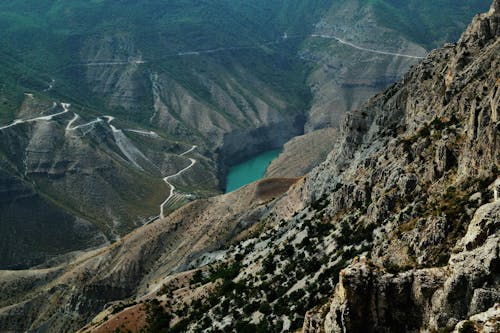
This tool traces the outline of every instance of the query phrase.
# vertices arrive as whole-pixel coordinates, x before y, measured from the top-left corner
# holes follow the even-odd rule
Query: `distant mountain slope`
[[[334,2],[329,9],[315,25],[314,38],[309,38],[301,50],[301,57],[313,64],[312,70],[308,76],[308,83],[313,93],[313,98],[306,130],[308,131],[329,126],[338,127],[344,113],[356,109],[371,96],[398,79],[433,48],[442,46],[446,42],[454,41],[464,29],[473,14],[485,11],[490,1],[390,1],[378,0],[376,1],[342,1]]]

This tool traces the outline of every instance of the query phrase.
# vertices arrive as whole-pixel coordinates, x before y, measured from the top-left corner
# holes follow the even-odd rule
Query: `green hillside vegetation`
[[[58,82],[52,96],[68,99],[94,109],[102,111],[106,104],[98,99],[88,88],[83,79],[82,57],[79,52],[86,44],[107,35],[124,34],[131,37],[136,48],[148,62],[144,71],[164,71],[203,99],[209,101],[209,93],[199,86],[199,78],[195,73],[207,71],[216,76],[222,71],[227,71],[226,75],[233,75],[237,66],[249,67],[260,80],[268,83],[300,110],[306,108],[308,95],[305,91],[305,69],[296,56],[301,42],[311,30],[313,25],[332,4],[327,0],[305,1],[231,1],[227,0],[205,1],[171,1],[159,3],[155,1],[65,1],[43,0],[35,2],[8,0],[0,3],[0,29],[2,33],[0,59],[0,122],[11,120],[15,109],[20,102],[19,93],[24,90],[45,90],[53,78]],[[481,11],[488,7],[488,0],[461,1],[432,1],[366,0],[366,4],[373,5],[378,23],[402,32],[409,38],[430,49],[447,40],[454,40],[470,18],[470,9]],[[178,52],[229,48],[225,51],[189,57],[178,57]],[[151,100],[144,98],[144,111],[150,110]],[[296,37],[285,41],[280,39],[284,32]],[[147,117],[125,115],[133,120],[141,122]],[[122,59],[126,60],[130,50],[123,50]],[[348,0],[343,0],[332,6],[340,5]]]
[[[82,78],[84,69],[79,51],[83,48],[86,42],[96,40],[106,35],[125,34],[131,38],[147,63],[146,70],[165,71],[172,77],[204,100],[210,101],[208,94],[199,84],[199,78],[192,74],[212,68],[215,75],[224,70],[234,72],[230,67],[249,66],[258,78],[270,84],[297,104],[300,109],[305,108],[301,64],[291,56],[297,52],[298,40],[281,42],[280,38],[284,31],[289,29],[305,35],[328,1],[319,1],[308,4],[298,1],[277,2],[261,1],[220,1],[179,1],[159,4],[154,1],[40,1],[35,4],[18,1],[5,1],[0,4],[0,25],[3,35],[0,45],[0,63],[2,67],[2,84],[8,82],[12,85],[4,90],[44,90],[54,77],[58,83],[53,96],[69,99],[91,108],[102,109],[104,105],[86,88]],[[13,118],[12,111],[20,102],[2,90],[2,99],[9,101],[0,107],[0,121],[4,122]],[[228,50],[199,57],[178,57],[178,52],[228,48]],[[115,59],[127,60],[128,50],[123,50],[123,55],[115,54]],[[303,12],[307,13],[308,22],[296,19]],[[151,100],[144,100],[144,105],[151,105]],[[145,120],[136,116],[136,121]]]
[[[442,0],[438,1],[428,0],[369,0],[375,11],[378,23],[389,28],[402,32],[406,37],[415,42],[426,47],[429,50],[440,46],[444,43],[454,41],[458,38],[458,34],[465,29],[467,23],[474,14],[486,11],[492,1],[476,0],[459,1],[453,0]]]

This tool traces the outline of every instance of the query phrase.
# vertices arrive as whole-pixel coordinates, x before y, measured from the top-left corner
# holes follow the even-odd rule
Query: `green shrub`
[[[474,333],[478,332],[476,329],[475,325],[470,321],[466,321],[459,330],[459,333]]]
[[[268,302],[265,301],[261,303],[258,309],[259,311],[260,312],[264,314],[270,314],[272,311],[271,307]]]

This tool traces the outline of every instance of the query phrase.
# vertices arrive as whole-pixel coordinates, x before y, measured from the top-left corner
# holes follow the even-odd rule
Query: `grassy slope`
[[[277,92],[289,99],[300,108],[306,107],[304,89],[304,70],[295,55],[302,38],[289,40],[285,43],[265,44],[279,39],[283,32],[305,36],[312,25],[332,3],[326,0],[306,1],[291,0],[285,1],[231,1],[227,0],[205,1],[194,1],[180,0],[159,4],[154,0],[138,1],[70,1],[42,0],[35,3],[16,0],[7,0],[0,3],[0,28],[2,35],[0,42],[0,123],[13,118],[13,111],[19,102],[18,95],[23,90],[44,90],[52,78],[57,78],[59,87],[55,94],[96,109],[102,109],[104,105],[77,79],[82,77],[81,69],[74,62],[79,59],[78,52],[86,40],[109,34],[122,33],[130,34],[145,59],[153,62],[149,65],[151,70],[165,70],[190,90],[208,99],[190,67],[212,68],[217,76],[218,66],[229,66],[229,74],[234,73],[230,65],[237,64],[247,66],[264,82],[270,82]],[[401,32],[414,41],[428,48],[433,48],[445,41],[455,39],[471,16],[471,12],[482,11],[489,5],[490,0],[446,0],[438,2],[433,1],[365,0],[366,4],[374,6],[378,23]],[[261,45],[260,49],[225,52],[203,56],[198,59],[181,59],[175,56],[178,52],[211,49],[230,46],[254,47]],[[143,121],[142,117],[135,117],[135,121]],[[145,104],[152,102],[144,99]]]
[[[368,2],[373,5],[379,24],[403,33],[407,37],[411,40],[429,49],[441,46],[444,42],[454,41],[458,38],[460,33],[465,29],[466,23],[470,21],[472,15],[488,10],[491,0],[465,0],[461,1],[451,0],[443,0],[439,1],[427,0],[409,0],[405,1],[397,0],[369,0]]]
[[[0,43],[0,63],[2,67],[2,81],[9,82],[19,91],[24,89],[43,90],[53,77],[58,79],[58,94],[99,110],[103,106],[78,80],[82,73],[74,61],[79,58],[77,52],[86,40],[109,34],[124,33],[131,35],[137,48],[143,53],[143,57],[150,62],[151,70],[165,70],[189,89],[203,96],[203,92],[191,70],[191,61],[195,67],[199,65],[199,59],[181,59],[176,56],[177,52],[212,49],[223,47],[263,47],[249,52],[226,52],[209,56],[209,68],[237,64],[250,66],[259,79],[272,84],[279,92],[292,100],[302,108],[304,95],[300,86],[304,75],[297,60],[291,60],[291,55],[295,54],[297,45],[264,45],[278,39],[286,28],[300,29],[301,34],[307,27],[302,20],[289,19],[307,12],[311,24],[317,17],[319,3],[325,4],[326,0],[304,5],[299,1],[276,2],[260,1],[251,2],[220,0],[214,2],[198,1],[180,1],[158,5],[157,1],[106,1],[51,1],[45,0],[33,5],[18,1],[7,1],[0,3],[0,28],[5,36]],[[12,118],[12,110],[17,103],[11,101],[11,105],[0,106],[0,122]],[[3,98],[13,101],[12,97],[2,93]],[[285,58],[276,57],[277,49]]]

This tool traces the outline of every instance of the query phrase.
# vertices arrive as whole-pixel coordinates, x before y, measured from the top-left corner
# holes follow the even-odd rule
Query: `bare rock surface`
[[[285,144],[283,148],[283,152],[275,159],[271,163],[266,172],[266,177],[301,177],[310,171],[324,160],[333,147],[337,138],[337,130],[333,128],[327,128],[314,131],[301,136],[297,136]]]

